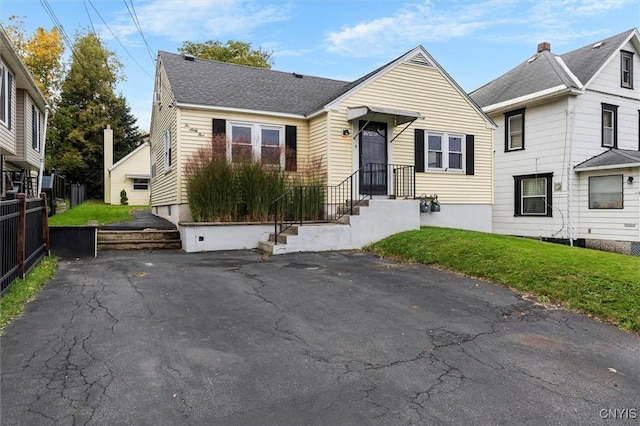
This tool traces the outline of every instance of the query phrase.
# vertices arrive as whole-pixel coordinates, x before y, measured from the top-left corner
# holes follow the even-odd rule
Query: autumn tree
[[[251,43],[230,40],[223,44],[219,41],[209,41],[197,43],[188,41],[184,41],[182,47],[177,48],[180,53],[192,55],[196,57],[230,63],[270,69],[273,64],[272,56],[274,52],[265,50],[261,48],[253,49]]]
[[[61,58],[64,52],[64,45],[58,30],[54,27],[49,31],[39,26],[31,36],[26,35],[22,18],[18,16],[10,16],[8,20],[12,23],[5,28],[17,51],[32,74],[39,87],[47,99],[51,101],[54,96],[58,94],[63,75],[63,66]]]
[[[62,84],[60,99],[50,124],[48,159],[47,163],[49,168],[54,168],[60,173],[65,175],[70,182],[87,182],[89,198],[101,198],[103,194],[103,131],[108,123],[114,129],[114,160],[116,161],[141,143],[141,135],[125,99],[121,96],[115,94],[116,85],[120,78],[121,65],[114,53],[104,47],[100,39],[94,34],[79,34],[75,41],[69,70]]]

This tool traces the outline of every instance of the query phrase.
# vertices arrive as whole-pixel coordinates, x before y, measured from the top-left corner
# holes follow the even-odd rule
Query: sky
[[[633,28],[640,28],[640,0],[296,0],[0,0],[0,22],[6,26],[10,15],[22,16],[28,35],[40,27],[50,30],[58,21],[71,41],[78,30],[91,31],[98,34],[108,49],[114,51],[124,66],[123,73],[125,80],[119,83],[117,91],[125,97],[141,130],[148,131],[150,127],[156,55],[159,50],[176,53],[184,41],[235,40],[251,43],[253,47],[273,51],[273,69],[283,71],[349,81],[353,81],[421,44],[464,90],[470,92],[505,73],[534,54],[539,42],[550,42],[552,53],[561,54]],[[66,58],[71,48],[66,46]]]

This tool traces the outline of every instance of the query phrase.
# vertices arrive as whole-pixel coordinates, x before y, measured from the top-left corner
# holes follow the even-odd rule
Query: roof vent
[[[549,51],[550,53],[551,47],[551,46],[549,42],[541,42],[543,43],[539,43],[537,49],[537,53],[540,53],[544,51]]]
[[[432,66],[432,65],[429,61],[422,53],[418,53],[409,60],[410,63],[418,65],[427,66]]]
[[[195,60],[195,56],[188,54],[183,54],[184,59],[188,61],[193,61]]]
[[[532,56],[529,60],[528,58],[527,63],[532,63],[537,59],[537,55]]]
[[[596,49],[601,47],[603,44],[603,42],[599,42],[595,43],[592,47],[592,49]]]
[[[302,74],[298,74],[294,72],[291,74],[296,78],[300,78],[300,79],[304,77]]]

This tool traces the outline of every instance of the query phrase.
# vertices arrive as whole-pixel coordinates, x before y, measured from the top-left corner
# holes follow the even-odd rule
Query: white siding
[[[567,119],[568,101],[565,99],[525,109],[524,150],[505,152],[505,127],[504,113],[494,114],[492,117],[499,127],[495,134],[495,200],[493,210],[493,231],[497,233],[526,236],[560,238],[566,237],[568,223],[567,210],[567,202],[569,147],[570,129]],[[554,189],[552,197],[552,217],[530,216],[515,216],[515,189],[514,176],[537,174],[553,173],[553,183],[561,185],[559,189]]]
[[[141,148],[137,148],[131,155],[124,158],[124,161],[116,163],[115,167],[111,171],[111,204],[120,204],[120,193],[123,189],[126,191],[129,205],[149,205],[150,199],[150,190],[133,190],[133,178],[127,178],[127,175],[146,175],[150,176],[150,148],[148,144],[144,144]]]
[[[577,205],[581,219],[577,237],[588,239],[630,241],[640,241],[640,173],[639,168],[631,169],[603,170],[579,173]],[[623,175],[623,209],[589,209],[589,176],[608,176],[610,175]],[[633,183],[629,184],[627,180],[629,176],[635,177]]]

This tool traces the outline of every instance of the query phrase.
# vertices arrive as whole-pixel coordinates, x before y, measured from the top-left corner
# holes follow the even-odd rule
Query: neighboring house
[[[491,219],[493,163],[492,144],[494,124],[421,45],[400,57],[353,82],[341,81],[199,59],[192,56],[160,52],[158,56],[151,130],[151,203],[154,213],[175,223],[190,221],[184,166],[191,155],[201,147],[210,145],[214,134],[226,134],[228,159],[233,162],[236,151],[250,152],[256,160],[272,147],[280,147],[279,166],[291,170],[313,158],[322,158],[321,172],[329,186],[338,184],[368,163],[409,165],[412,174],[415,166],[415,194],[437,194],[443,213],[421,214],[423,224],[491,231]],[[390,179],[375,188],[356,182],[356,192],[372,191],[382,198],[394,198],[394,183]]]
[[[24,193],[29,197],[37,197],[37,180],[41,162],[45,135],[45,112],[47,108],[47,101],[27,68],[16,51],[4,29],[0,25],[0,195],[2,199],[15,197],[16,193]]]
[[[550,43],[541,43],[533,56],[505,74],[471,93],[472,97],[499,126],[495,136],[495,200],[493,210],[493,232],[547,239],[582,240],[589,246],[601,246],[605,243],[622,251],[640,250],[640,128],[640,41],[638,29],[633,29],[561,55],[552,54]]]
[[[144,138],[144,142],[113,165],[113,131],[108,124],[104,132],[104,165],[105,171],[104,202],[113,205],[121,204],[121,192],[123,189],[126,193],[127,201],[129,205],[150,205],[150,175],[151,171],[150,158],[150,148],[148,138]]]

